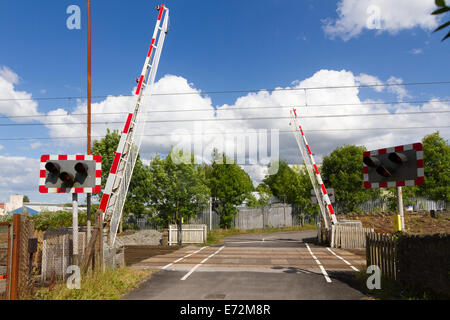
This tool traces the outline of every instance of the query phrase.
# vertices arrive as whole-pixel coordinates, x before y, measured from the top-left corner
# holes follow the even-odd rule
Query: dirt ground
[[[407,211],[405,214],[405,224],[406,232],[412,234],[425,234],[446,233],[450,233],[450,212],[438,212],[438,218],[432,218],[429,212],[413,212]],[[376,232],[383,233],[390,233],[394,232],[393,227],[393,213],[377,213],[375,214],[362,214],[338,215],[338,219],[343,219],[360,220],[364,227],[374,228]]]

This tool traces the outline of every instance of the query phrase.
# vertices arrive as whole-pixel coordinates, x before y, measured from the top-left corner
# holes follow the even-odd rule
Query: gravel
[[[131,234],[127,234],[117,237],[118,241],[115,242],[120,245],[159,245],[162,237],[162,233],[155,230],[141,230]]]

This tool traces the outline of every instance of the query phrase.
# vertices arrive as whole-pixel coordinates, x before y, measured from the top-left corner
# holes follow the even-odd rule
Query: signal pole
[[[79,265],[78,256],[79,251],[78,240],[78,194],[73,192],[72,197],[72,202],[73,230],[73,259],[72,263],[77,266]]]
[[[88,41],[87,48],[87,154],[90,155],[91,153],[91,23],[90,4],[90,0],[87,0],[87,30],[88,34],[87,41]],[[91,234],[91,224],[90,220],[91,216],[91,194],[88,192],[86,202],[87,200],[87,242],[89,242]]]
[[[403,187],[399,186],[397,188],[397,200],[398,212],[400,216],[401,222],[401,230],[404,231],[405,231],[404,213],[403,202],[402,192],[402,188]]]

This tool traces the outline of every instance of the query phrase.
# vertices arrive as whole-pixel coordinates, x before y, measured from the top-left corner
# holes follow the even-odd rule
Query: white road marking
[[[173,264],[178,262],[193,255],[194,254],[199,252],[208,247],[210,246],[205,246],[194,252],[178,259],[177,259],[171,263],[161,268],[162,269],[164,270],[165,269],[173,265]]]
[[[217,251],[210,255],[199,263],[200,264],[195,265],[187,274],[180,279],[181,280],[183,281],[187,279],[198,267],[212,257],[220,252],[225,246],[221,246]]]
[[[306,242],[306,246],[311,255],[318,265],[322,272],[327,282],[331,283],[332,282],[323,266],[321,263],[313,253],[310,248],[308,244]]]
[[[353,270],[358,272],[360,270],[358,269],[352,265],[351,264],[351,263],[346,260],[338,255],[329,248],[327,248],[330,252],[338,258],[342,260],[345,263],[350,266]]]
[[[254,243],[259,242],[284,242],[291,243],[298,242],[302,243],[304,241],[298,240],[270,240],[262,239],[264,240],[260,240],[244,241],[228,241],[225,243],[236,244]]]

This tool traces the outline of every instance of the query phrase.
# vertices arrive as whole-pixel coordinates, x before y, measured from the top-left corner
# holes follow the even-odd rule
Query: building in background
[[[0,203],[0,215],[6,215],[10,213],[10,212],[22,207],[23,207],[23,195],[11,195],[10,197],[10,201],[5,203]]]
[[[31,217],[42,212],[54,212],[63,211],[72,212],[72,206],[65,206],[64,204],[46,203],[34,203],[30,202],[24,203],[23,200],[24,195],[11,195],[9,202],[0,203],[0,216],[3,216],[16,213],[22,213],[24,210],[28,212]],[[87,207],[83,206],[79,206],[79,211],[85,211]]]

